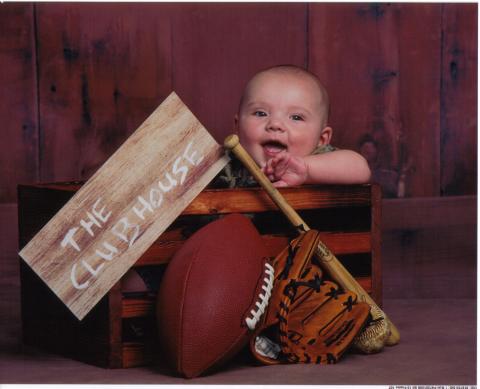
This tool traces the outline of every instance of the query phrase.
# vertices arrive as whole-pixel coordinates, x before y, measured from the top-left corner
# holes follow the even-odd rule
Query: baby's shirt
[[[312,153],[311,155],[315,155],[327,153],[329,152],[338,150],[339,149],[329,144],[325,144],[327,145],[323,145],[317,146],[317,147]]]
[[[229,153],[231,160],[219,174],[214,179],[208,187],[217,189],[224,188],[247,187],[255,187],[259,185],[239,160],[233,155]],[[310,154],[313,155],[323,154],[337,150],[337,148],[328,144],[319,146]]]

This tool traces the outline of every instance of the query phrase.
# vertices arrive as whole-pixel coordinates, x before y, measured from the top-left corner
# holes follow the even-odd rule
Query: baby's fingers
[[[273,181],[275,179],[274,174],[274,169],[272,166],[272,161],[271,159],[266,162],[265,166],[261,169],[262,171],[267,177],[270,181]]]
[[[288,187],[289,185],[285,181],[281,180],[273,182],[273,186],[279,188],[284,187]]]
[[[276,156],[272,164],[273,164],[274,171],[275,175],[279,178],[283,176],[289,166],[290,159],[290,155],[287,153],[281,153],[280,155]]]
[[[266,175],[271,174],[273,174],[274,170],[273,159],[268,159],[266,163],[263,169],[263,170]]]

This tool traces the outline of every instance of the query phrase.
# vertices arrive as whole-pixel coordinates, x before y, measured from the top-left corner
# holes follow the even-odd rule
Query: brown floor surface
[[[415,298],[405,299],[393,298],[388,289],[384,301],[384,308],[401,332],[402,338],[401,343],[378,354],[369,356],[348,354],[337,365],[290,365],[266,367],[252,366],[246,358],[238,359],[215,374],[191,380],[174,377],[169,370],[163,367],[146,367],[114,370],[99,368],[21,345],[18,263],[16,255],[16,206],[4,208],[0,225],[0,383],[37,384],[59,383],[66,384],[257,384],[364,385],[476,385],[477,339],[477,302],[475,298]],[[431,265],[421,271],[430,277],[418,278],[413,265],[400,274],[399,270],[393,271],[404,259],[386,256],[384,274],[398,276],[397,280],[389,280],[387,286],[397,282],[396,293],[401,294],[402,285],[408,285],[412,276],[424,281],[423,287],[428,288],[427,282],[435,282],[436,292],[443,291],[442,296],[471,295],[476,279],[474,260],[475,246],[468,249],[468,258],[442,260],[442,266]],[[452,293],[439,287],[447,273],[453,274],[451,267],[464,270],[456,272],[457,282],[451,283]]]
[[[476,385],[476,301],[472,299],[429,300],[388,300],[384,308],[401,332],[402,339],[399,345],[385,349],[382,353],[367,356],[348,354],[337,365],[295,365],[264,367],[253,366],[244,358],[240,358],[215,374],[190,380],[174,377],[166,368],[158,366],[124,369],[106,369],[96,367],[24,346],[20,343],[20,326],[18,301],[11,288],[8,296],[4,293],[1,298],[0,383],[34,383],[43,384],[52,383],[75,384],[282,384],[338,385],[411,384]]]

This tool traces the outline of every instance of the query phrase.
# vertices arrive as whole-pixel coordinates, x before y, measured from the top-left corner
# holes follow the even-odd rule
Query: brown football
[[[191,378],[216,368],[231,358],[247,344],[268,303],[274,278],[273,267],[268,263],[267,252],[261,236],[248,218],[239,214],[232,214],[210,223],[193,234],[176,253],[169,264],[162,280],[158,295],[157,306],[157,319],[162,352],[171,366],[181,375]]]

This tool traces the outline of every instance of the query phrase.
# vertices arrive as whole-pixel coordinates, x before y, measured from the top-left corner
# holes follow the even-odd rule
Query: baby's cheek
[[[240,143],[246,148],[248,147],[250,150],[255,144],[259,143],[257,139],[257,137],[254,132],[250,131],[244,130],[239,129],[239,134]]]
[[[256,144],[248,144],[244,145],[244,147],[247,152],[254,160],[257,164],[261,167],[265,166],[266,162],[266,159],[264,154],[263,149],[260,145]]]
[[[294,147],[289,148],[290,154],[293,156],[302,158],[307,156],[312,155],[317,146],[317,145],[304,144],[302,145],[298,145]]]
[[[289,144],[289,151],[293,156],[300,157],[304,157],[312,154],[315,149],[317,148],[318,144],[318,140],[314,137],[305,135],[305,133],[297,132],[299,133],[290,133]]]

